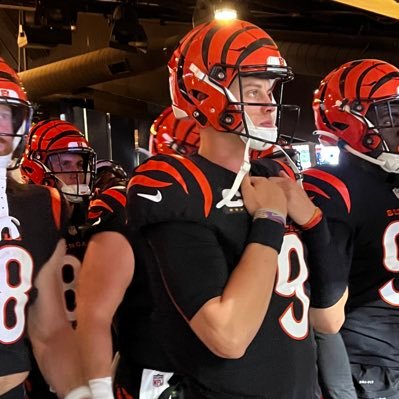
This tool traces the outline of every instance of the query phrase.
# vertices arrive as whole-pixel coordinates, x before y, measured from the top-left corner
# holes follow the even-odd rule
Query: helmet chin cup
[[[81,184],[71,185],[62,184],[60,190],[68,201],[74,203],[78,203],[82,202],[84,197],[88,197],[91,193],[90,187],[89,186],[85,184]]]
[[[242,140],[246,143],[250,139],[249,147],[254,150],[263,151],[273,147],[271,146],[277,142],[278,132],[277,127],[256,127],[248,115],[244,112],[245,123],[246,121],[246,127],[244,127],[243,132],[246,136],[240,136]]]
[[[264,151],[270,149],[273,145],[273,144],[262,141],[260,139],[256,139],[252,137],[251,138],[247,136],[240,136],[240,137],[244,143],[247,143],[249,139],[250,142],[249,147],[251,150]]]

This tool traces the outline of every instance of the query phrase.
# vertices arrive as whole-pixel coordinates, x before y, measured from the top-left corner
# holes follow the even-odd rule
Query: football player
[[[70,122],[55,119],[41,121],[30,129],[20,167],[21,173],[27,182],[35,184],[58,188],[66,200],[67,208],[67,228],[64,235],[66,239],[67,251],[60,276],[62,280],[64,291],[64,303],[66,314],[72,325],[76,327],[76,297],[75,288],[78,275],[87,245],[83,232],[89,199],[92,192],[94,180],[96,155],[83,134]],[[53,398],[56,396],[50,392],[39,371],[34,365],[27,385],[29,399],[36,399]]]
[[[280,164],[266,158],[249,163],[249,149],[265,151],[278,141],[278,125],[284,110],[297,108],[281,103],[282,86],[294,77],[269,35],[253,24],[237,20],[226,23],[215,21],[198,26],[184,37],[169,62],[170,86],[175,117],[195,119],[201,138],[198,153],[184,158],[177,155],[160,155],[149,159],[136,169],[128,187],[128,234],[135,249],[136,263],[135,278],[127,293],[132,292],[139,277],[148,283],[152,306],[147,320],[133,318],[125,301],[121,304],[119,338],[121,358],[115,381],[125,387],[120,397],[149,397],[141,394],[148,384],[162,384],[162,377],[154,376],[148,381],[149,369],[174,372],[167,395],[186,398],[241,398],[295,399],[312,398],[316,391],[315,356],[309,332],[308,313],[309,299],[304,287],[308,275],[302,240],[316,241],[315,230],[328,234],[321,212],[311,202],[302,188],[282,171]],[[317,252],[326,240],[324,236],[311,249]]]
[[[87,244],[83,236],[81,226],[84,226],[90,194],[92,194],[95,175],[96,154],[90,146],[83,133],[70,122],[55,119],[41,121],[30,129],[25,150],[21,162],[20,168],[22,176],[30,183],[44,185],[58,188],[67,201],[69,223],[66,235],[67,247],[67,255],[62,272],[66,310],[71,323],[75,324],[76,318],[74,311],[76,306],[75,289],[76,279]]]
[[[4,61],[0,59],[0,191],[1,213],[0,217],[1,229],[0,307],[1,311],[0,324],[0,396],[5,399],[21,399],[25,397],[23,384],[30,368],[29,351],[25,343],[26,332],[28,332],[36,358],[45,377],[54,388],[59,396],[69,399],[78,399],[90,398],[90,390],[82,385],[83,379],[80,368],[78,353],[72,329],[63,310],[63,297],[58,275],[60,271],[66,244],[62,238],[66,218],[62,198],[56,189],[17,183],[9,177],[7,171],[17,167],[19,158],[24,147],[24,138],[29,128],[32,110],[18,76]]]
[[[98,160],[97,165],[97,171],[94,187],[95,194],[90,202],[87,223],[86,237],[88,245],[78,283],[77,331],[84,371],[94,398],[101,399],[113,399],[112,376],[112,365],[113,355],[116,350],[112,337],[113,319],[119,304],[123,298],[127,287],[131,282],[134,270],[134,258],[132,249],[126,238],[126,215],[125,210],[126,198],[127,174],[117,162],[108,160]]]
[[[394,66],[381,60],[365,59],[345,63],[326,76],[314,94],[313,106],[316,126],[322,143],[339,145],[341,151],[338,166],[322,166],[305,171],[305,187],[316,203],[327,216],[330,231],[337,245],[336,263],[333,269],[323,277],[331,281],[331,288],[337,298],[344,287],[349,287],[349,296],[346,303],[342,301],[334,310],[337,320],[345,319],[341,331],[350,360],[355,387],[359,398],[399,398],[399,343],[398,339],[399,319],[398,250],[399,218],[398,206],[399,168],[399,70]],[[327,303],[322,293],[316,293],[315,300],[311,305],[320,316],[334,301]],[[315,328],[323,332],[325,323],[315,323]],[[311,289],[317,289],[318,281],[311,281]]]

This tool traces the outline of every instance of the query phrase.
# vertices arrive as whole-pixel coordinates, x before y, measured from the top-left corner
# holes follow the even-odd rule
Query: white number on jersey
[[[294,339],[300,340],[305,338],[308,334],[308,317],[309,299],[304,290],[304,285],[308,276],[308,272],[304,256],[304,251],[302,242],[295,233],[285,235],[282,247],[278,259],[278,270],[275,291],[278,295],[285,297],[291,297],[296,296],[302,304],[302,317],[298,319],[295,316],[292,302],[286,309],[279,319],[280,324],[285,333]],[[297,255],[299,266],[299,274],[293,279],[291,275],[291,257],[294,251]]]
[[[397,242],[397,238],[399,234],[399,221],[395,221],[388,225],[385,231],[382,242],[383,248],[383,264],[387,270],[393,273],[399,273],[399,256]],[[399,306],[399,292],[395,289],[394,282],[395,278],[393,278],[379,288],[379,292],[382,300],[389,304],[393,306]]]
[[[23,248],[16,246],[5,246],[0,249],[0,342],[4,344],[10,344],[17,341],[22,335],[25,329],[25,308],[29,298],[28,293],[32,287],[33,261],[30,254]],[[14,286],[10,279],[10,267],[16,267],[19,275],[18,284]],[[8,325],[6,312],[11,306],[15,318],[12,325]]]
[[[63,267],[63,274],[65,267],[69,269],[68,273],[68,278],[67,282],[64,278],[66,276],[62,276],[62,280],[64,295],[64,301],[65,309],[67,317],[70,322],[75,322],[76,320],[75,310],[76,290],[77,277],[80,270],[81,264],[80,260],[76,257],[72,255],[68,254],[64,256]]]

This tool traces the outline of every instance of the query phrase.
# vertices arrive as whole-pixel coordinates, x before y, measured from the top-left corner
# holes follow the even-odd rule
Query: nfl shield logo
[[[159,387],[163,385],[164,383],[164,375],[162,374],[157,374],[153,376],[153,386],[155,387]]]

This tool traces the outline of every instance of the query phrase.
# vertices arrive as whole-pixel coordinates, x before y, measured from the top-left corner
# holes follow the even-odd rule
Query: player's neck
[[[234,172],[238,172],[243,161],[244,155],[245,145],[238,135],[222,132],[218,132],[211,128],[206,128],[201,131],[201,141],[198,153],[205,158],[214,163]]]

